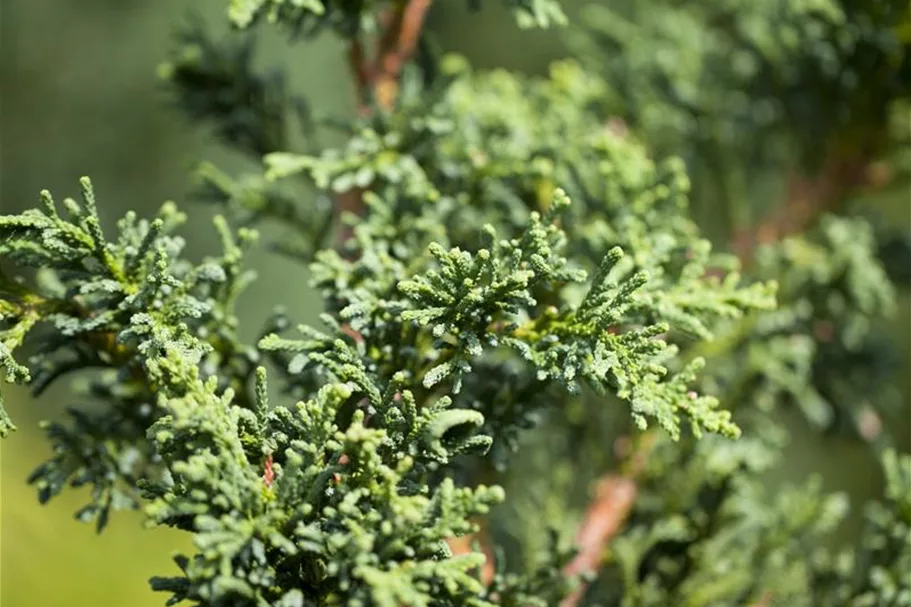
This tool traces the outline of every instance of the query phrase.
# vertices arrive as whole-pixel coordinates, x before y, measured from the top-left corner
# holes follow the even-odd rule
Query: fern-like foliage
[[[37,394],[61,376],[84,369],[98,369],[85,397],[103,404],[101,409],[72,408],[72,427],[57,423],[45,426],[55,454],[31,475],[43,502],[69,485],[93,484],[93,500],[78,517],[96,519],[103,528],[110,509],[135,505],[135,480],[161,472],[154,450],[143,439],[146,429],[161,413],[158,392],[169,388],[168,362],[161,357],[161,348],[170,344],[173,363],[185,359],[199,365],[224,388],[244,389],[258,355],[237,339],[233,302],[254,275],[240,266],[244,249],[252,243],[256,234],[247,230],[234,237],[222,218],[216,221],[224,247],[224,254],[194,265],[178,257],[185,241],[174,233],[185,218],[172,203],[165,204],[153,221],[141,220],[130,212],[119,223],[116,239],[107,239],[101,228],[91,182],[82,179],[83,205],[67,198],[59,210],[49,192],[42,192],[40,208],[0,218],[0,253],[19,267],[40,269],[37,284],[30,286],[9,278],[2,283],[2,339],[7,381],[29,382]],[[34,335],[40,352],[29,369],[12,358],[28,336]]]
[[[884,382],[874,330],[895,308],[894,268],[869,221],[833,215],[757,251],[751,266],[714,249],[692,218],[689,165],[755,153],[739,147],[794,131],[801,152],[809,141],[858,143],[841,133],[860,126],[882,134],[904,91],[905,49],[896,32],[897,9],[883,1],[867,7],[827,0],[748,7],[719,0],[680,5],[659,0],[592,9],[585,28],[571,32],[584,57],[555,63],[544,78],[470,69],[460,57],[423,54],[420,66],[407,64],[383,34],[414,35],[428,5],[418,2],[338,2],[326,0],[231,0],[228,18],[239,31],[266,19],[294,34],[332,33],[346,40],[356,65],[362,41],[380,38],[380,67],[395,76],[396,99],[364,99],[361,115],[345,121],[316,118],[279,73],[263,77],[252,67],[253,39],[238,31],[216,42],[197,24],[184,30],[162,72],[177,105],[228,145],[262,163],[239,177],[202,164],[200,196],[224,208],[215,221],[223,252],[195,263],[183,256],[182,213],[169,202],[149,221],[130,213],[105,233],[90,181],[82,179],[82,204],[66,199],[60,210],[46,191],[36,209],[0,218],[0,261],[18,277],[0,276],[0,378],[42,391],[62,376],[81,371],[88,379],[66,421],[45,424],[53,455],[30,476],[43,503],[70,486],[92,485],[90,500],[76,515],[102,529],[117,508],[141,509],[149,526],[170,526],[192,535],[191,552],[174,558],[178,570],[151,580],[172,604],[226,607],[381,606],[467,607],[581,605],[910,605],[911,464],[906,455],[884,450],[885,499],[869,508],[869,529],[859,546],[838,551],[824,544],[846,515],[846,497],[824,492],[820,479],[771,491],[764,476],[786,463],[782,406],[797,406],[816,431],[846,426],[875,446],[883,446]],[[233,305],[254,276],[242,258],[257,239],[253,227],[271,220],[285,227],[275,249],[308,267],[312,287],[323,303],[319,326],[295,325],[299,307],[278,308],[254,345],[242,342]],[[592,488],[610,467],[608,486],[623,486],[625,510],[598,521],[594,562],[588,537],[571,536],[591,515]],[[874,102],[847,95],[819,125],[794,126],[809,118],[801,88],[808,81],[837,98],[863,81]],[[567,17],[553,0],[508,0],[520,26],[563,25]],[[346,141],[326,148],[314,134],[341,125]],[[15,428],[0,405],[0,436]],[[861,73],[865,56],[884,68]],[[453,550],[467,535],[471,549]]]

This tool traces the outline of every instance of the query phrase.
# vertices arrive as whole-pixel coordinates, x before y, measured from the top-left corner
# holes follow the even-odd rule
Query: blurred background
[[[0,212],[10,214],[35,205],[40,189],[49,188],[58,199],[78,195],[78,177],[91,176],[107,227],[130,208],[146,216],[166,200],[177,200],[188,213],[188,256],[196,258],[217,249],[210,208],[188,200],[194,166],[205,159],[229,171],[242,170],[244,161],[215,146],[205,129],[188,123],[171,104],[155,73],[172,44],[175,26],[191,8],[217,29],[225,29],[224,0],[81,0],[5,0],[0,10]],[[148,590],[148,576],[175,571],[169,555],[188,541],[181,534],[142,530],[139,515],[118,514],[102,536],[71,518],[82,501],[78,491],[69,491],[42,508],[24,479],[47,455],[47,445],[38,427],[39,420],[57,417],[70,401],[63,383],[37,402],[23,390],[4,386],[9,412],[21,430],[0,444],[0,602],[1,606],[162,605],[165,598]],[[443,48],[463,53],[479,68],[498,67],[542,74],[550,61],[568,53],[554,33],[518,30],[505,10],[489,7],[482,17],[467,15],[458,2],[432,12],[429,25]],[[306,95],[317,112],[353,113],[354,105],[342,44],[327,37],[292,45],[265,27],[258,61],[265,65],[286,66],[291,86]],[[795,438],[782,479],[801,479],[815,470],[823,474],[828,488],[848,491],[855,506],[878,493],[880,480],[869,450],[850,441],[806,432],[795,415]],[[259,272],[259,280],[240,302],[239,314],[251,340],[274,304],[286,303],[302,321],[315,318],[319,304],[306,287],[307,275],[282,259],[259,253],[249,259]],[[911,396],[911,376],[908,372],[911,307],[905,298],[892,328],[902,339],[902,363],[894,384],[905,404]],[[911,193],[898,193],[887,200],[870,201],[889,222],[911,226]],[[906,406],[899,418],[889,421],[906,450],[911,446],[911,416]],[[720,234],[709,213],[701,214],[708,234]],[[859,532],[856,515],[844,531],[844,540]],[[568,3],[571,16],[577,2]]]

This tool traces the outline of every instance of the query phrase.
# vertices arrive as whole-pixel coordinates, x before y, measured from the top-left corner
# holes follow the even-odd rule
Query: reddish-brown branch
[[[766,218],[755,228],[745,229],[734,235],[732,245],[733,252],[745,263],[749,262],[756,247],[805,231],[822,215],[835,210],[848,195],[862,187],[881,187],[890,180],[890,171],[885,165],[870,162],[871,154],[862,149],[860,153],[849,155],[832,153],[816,175],[807,176],[793,171],[788,180],[787,197],[784,203]]]
[[[771,592],[765,592],[760,598],[757,602],[752,604],[750,607],[769,607],[772,603],[773,596]]]
[[[634,505],[638,492],[636,480],[644,469],[656,439],[654,432],[649,432],[639,438],[639,443],[634,448],[629,439],[619,441],[614,445],[628,455],[626,472],[620,473],[611,473],[602,477],[596,484],[595,497],[589,506],[581,524],[576,538],[578,549],[576,556],[564,569],[564,574],[570,577],[595,572],[599,569],[607,546],[622,528]],[[588,585],[583,585],[562,601],[560,607],[575,607],[584,595]]]
[[[388,108],[393,104],[398,92],[401,70],[416,48],[427,12],[432,0],[409,0],[407,3],[396,8],[390,25],[381,39],[377,62],[377,73],[374,85],[377,101],[381,107]]]
[[[620,530],[634,504],[637,494],[637,487],[634,480],[618,475],[611,475],[599,480],[595,498],[589,506],[577,536],[578,552],[573,560],[564,568],[564,574],[570,577],[597,571],[600,565],[607,544]],[[584,594],[587,587],[583,585],[562,601],[561,607],[575,607]]]
[[[397,96],[401,71],[416,49],[427,12],[431,4],[431,0],[408,0],[398,4],[380,16],[379,25],[382,32],[377,43],[376,55],[372,58],[367,57],[360,37],[356,35],[351,42],[348,54],[349,65],[355,80],[359,99],[359,106],[362,113],[367,114],[370,110],[368,97],[372,92],[378,106],[384,109],[391,109]]]
[[[359,215],[363,212],[363,199],[364,189],[356,187],[335,196],[335,209],[337,217],[342,218],[348,213]],[[353,234],[353,226],[347,224],[343,224],[338,239],[339,249]]]
[[[426,14],[432,0],[406,0],[381,15],[379,22],[382,33],[378,41],[375,56],[371,58],[367,56],[360,36],[353,37],[348,50],[348,61],[355,83],[359,113],[363,116],[369,115],[372,110],[370,103],[371,94],[381,109],[390,109],[395,104],[402,69],[417,47]],[[363,212],[363,189],[355,188],[337,196],[337,217],[346,212],[358,215]],[[343,226],[340,236],[340,243],[347,241],[352,231],[350,227]]]
[[[352,40],[348,52],[349,65],[354,76],[363,112],[368,112],[367,99],[369,92],[373,93],[377,103],[381,108],[388,109],[394,104],[398,89],[398,81],[404,66],[416,49],[427,12],[431,4],[431,0],[408,0],[398,4],[380,16],[379,25],[382,32],[378,41],[375,55],[372,59],[367,57],[360,36],[355,36]]]
[[[361,115],[365,115],[369,112],[368,97],[372,79],[371,68],[364,51],[362,42],[359,36],[355,35],[350,45],[348,54],[349,66],[355,82],[358,106],[358,110]]]
[[[484,585],[488,585],[492,582],[496,572],[496,565],[492,548],[489,539],[483,531],[483,530],[474,534],[448,539],[447,543],[454,555],[462,555],[471,553],[474,550],[472,544],[477,540],[486,559],[481,569],[481,580]]]
[[[271,453],[267,454],[263,464],[264,468],[264,473],[262,479],[264,484],[266,488],[271,488],[273,484],[275,478],[275,474],[273,466],[273,458]]]

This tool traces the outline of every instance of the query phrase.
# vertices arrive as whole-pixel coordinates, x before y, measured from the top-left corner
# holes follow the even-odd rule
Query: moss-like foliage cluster
[[[170,600],[208,606],[377,606],[726,605],[911,605],[911,459],[890,449],[878,423],[885,410],[883,344],[875,330],[895,307],[895,248],[861,218],[826,213],[801,232],[764,244],[747,264],[706,240],[691,215],[689,169],[719,154],[748,158],[741,144],[786,131],[803,145],[812,138],[849,146],[858,123],[884,133],[869,161],[906,156],[907,139],[895,138],[894,111],[907,101],[908,44],[893,7],[821,1],[750,8],[720,0],[679,4],[653,0],[631,7],[599,8],[568,36],[581,49],[579,59],[555,63],[546,77],[474,71],[459,57],[427,54],[402,68],[393,104],[367,97],[362,115],[345,123],[347,139],[340,147],[320,148],[314,135],[322,125],[280,74],[260,75],[251,68],[252,43],[242,31],[213,41],[198,24],[183,32],[162,74],[187,115],[211,125],[222,142],[254,157],[258,167],[235,177],[203,164],[200,194],[223,208],[215,223],[223,251],[196,264],[183,256],[182,213],[169,202],[149,221],[128,213],[108,235],[102,230],[92,184],[82,180],[82,201],[57,205],[46,191],[36,209],[0,218],[0,259],[16,276],[0,275],[0,378],[41,390],[73,372],[89,372],[81,397],[93,406],[69,408],[70,420],[45,425],[54,453],[30,478],[43,502],[69,487],[92,485],[91,500],[76,516],[102,529],[115,509],[142,508],[149,526],[170,526],[192,534],[194,553],[176,558],[177,572],[151,580]],[[881,448],[887,492],[871,509],[863,545],[835,551],[825,542],[848,510],[844,496],[827,494],[819,481],[771,492],[762,475],[780,465],[788,438],[781,421],[785,408],[797,408],[818,431],[844,430]],[[255,277],[243,254],[257,243],[256,223],[282,224],[283,236],[267,245],[305,265],[324,306],[320,326],[294,326],[295,307],[277,311],[254,344],[241,341],[233,303]],[[327,30],[352,42],[390,27],[406,28],[414,2],[232,0],[227,12],[238,30],[266,19],[303,38]],[[585,516],[593,481],[612,470],[636,492],[593,568],[579,577],[573,535]],[[508,1],[522,27],[566,24],[566,16],[552,0]],[[832,115],[806,121],[806,104],[833,94]],[[306,148],[290,149],[296,123],[305,126]],[[452,552],[458,538],[474,537],[473,549]],[[0,406],[0,434],[16,428]]]

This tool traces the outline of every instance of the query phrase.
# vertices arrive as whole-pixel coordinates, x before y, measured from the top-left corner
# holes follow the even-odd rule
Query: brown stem
[[[761,596],[757,602],[753,603],[750,607],[770,607],[772,602],[773,596],[771,592],[766,592]]]
[[[639,437],[638,444],[633,448],[631,443],[618,440],[618,445],[630,452],[625,471],[608,473],[596,483],[595,497],[589,506],[584,517],[576,538],[578,549],[576,556],[563,570],[565,576],[572,577],[597,571],[603,559],[606,547],[621,529],[633,507],[638,493],[636,479],[642,472],[657,438],[654,432],[649,432]],[[560,607],[575,607],[584,595],[588,585],[584,584],[561,602]]]
[[[408,0],[400,3],[380,16],[380,25],[382,33],[378,41],[375,57],[369,59],[364,50],[361,38],[357,34],[351,41],[348,54],[349,65],[355,80],[362,112],[369,115],[368,96],[372,92],[380,108],[389,109],[393,106],[398,90],[398,82],[402,69],[417,47],[426,14],[431,4],[431,0]]]
[[[335,199],[336,203],[335,206],[336,216],[341,219],[348,213],[359,215],[363,212],[363,195],[365,190],[361,188],[355,188],[338,194]],[[353,236],[353,225],[343,224],[339,236],[338,249]]]
[[[882,164],[870,162],[872,155],[867,144],[851,155],[832,151],[817,175],[808,176],[792,171],[788,179],[787,197],[784,203],[756,227],[742,230],[734,235],[732,245],[733,252],[745,263],[749,263],[757,246],[764,245],[807,230],[824,213],[836,210],[848,195],[865,186],[882,187],[889,179],[889,169]]]
[[[637,485],[632,479],[612,474],[599,480],[595,498],[589,506],[577,536],[578,552],[573,560],[562,570],[566,576],[571,577],[593,572],[599,568],[606,545],[618,532],[633,506],[637,495]],[[587,585],[582,585],[562,601],[561,607],[575,607],[586,591]]]
[[[431,0],[410,0],[406,3],[398,5],[394,10],[390,25],[380,41],[376,67],[377,71],[374,87],[378,104],[384,108],[390,108],[394,102],[398,92],[400,74],[404,65],[413,53],[419,40],[420,34]]]
[[[496,571],[496,565],[490,540],[483,528],[475,533],[464,536],[448,539],[447,543],[454,555],[464,555],[473,552],[473,548],[472,544],[477,540],[486,559],[484,564],[481,569],[481,581],[486,586],[492,582]]]
[[[348,63],[354,77],[358,100],[358,111],[363,116],[369,116],[372,110],[369,100],[371,93],[379,108],[386,110],[393,108],[399,88],[399,80],[403,67],[415,50],[431,0],[406,0],[380,16],[381,34],[374,59],[368,58],[359,34],[353,37],[348,50]],[[363,189],[355,188],[337,196],[337,217],[347,212],[359,215],[363,212]],[[344,243],[352,234],[350,226],[344,226],[340,236],[340,243]]]
[[[365,115],[369,114],[368,97],[372,78],[371,71],[371,67],[365,55],[362,42],[359,35],[356,33],[351,42],[348,54],[349,66],[355,81],[356,90],[358,105],[358,110],[361,115]]]

